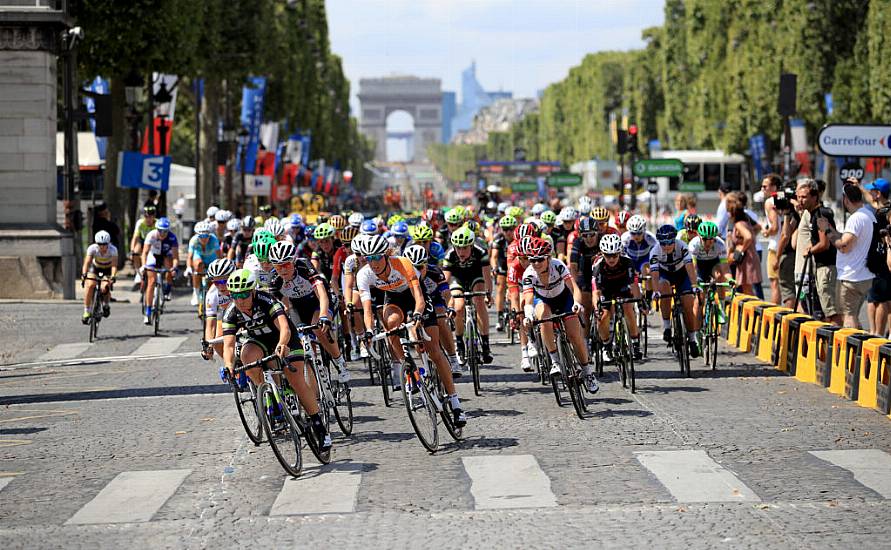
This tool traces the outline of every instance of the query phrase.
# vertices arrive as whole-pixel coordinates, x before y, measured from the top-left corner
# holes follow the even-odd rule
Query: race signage
[[[676,177],[681,175],[683,171],[683,163],[677,159],[639,159],[632,165],[632,169],[634,176],[641,177]]]
[[[838,157],[891,157],[891,126],[885,125],[864,125],[830,124],[823,127],[818,134],[817,143],[820,150],[826,155]]]
[[[842,182],[844,182],[849,178],[854,178],[859,181],[863,179],[864,173],[864,169],[857,163],[848,162],[842,166],[839,171],[839,176]]]
[[[509,184],[512,192],[522,193],[525,192],[538,192],[538,186],[536,182],[532,181],[519,181]]]
[[[150,155],[132,151],[123,151],[119,153],[117,178],[119,187],[152,189],[160,191],[167,191],[169,186],[170,171],[172,160],[170,156]]]
[[[580,174],[576,174],[564,172],[556,173],[547,176],[547,185],[550,187],[572,187],[581,185],[582,181],[582,177]]]
[[[271,176],[261,175],[245,174],[245,196],[260,196],[269,197],[272,193],[272,180]]]

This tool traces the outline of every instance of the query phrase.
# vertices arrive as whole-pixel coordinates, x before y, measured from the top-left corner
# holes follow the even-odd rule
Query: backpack
[[[873,225],[873,233],[867,255],[866,264],[867,268],[876,276],[887,276],[891,275],[888,268],[886,260],[887,248],[883,238],[880,235],[880,230],[888,227],[887,216],[889,207],[884,207],[875,212],[876,221]]]

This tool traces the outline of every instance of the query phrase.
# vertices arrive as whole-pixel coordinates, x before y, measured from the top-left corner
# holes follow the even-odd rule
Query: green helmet
[[[524,213],[524,209],[517,206],[513,206],[507,209],[506,214],[515,218],[519,220],[519,219],[523,217]]]
[[[469,229],[476,235],[480,233],[480,227],[479,223],[474,220],[469,220],[464,223],[464,227],[466,227]]]
[[[471,229],[465,226],[462,226],[450,235],[450,241],[453,246],[459,247],[463,247],[471,245],[475,242],[475,234]]]
[[[269,253],[272,246],[278,241],[273,237],[265,237],[252,244],[252,251],[260,261],[267,262],[269,259]]]
[[[454,206],[454,210],[458,212],[461,216],[462,220],[466,220],[468,217],[469,212],[468,212],[467,208],[462,205]]]
[[[445,213],[445,219],[447,223],[452,224],[460,224],[463,222],[464,218],[463,214],[456,208],[454,208]]]
[[[499,222],[499,226],[504,229],[511,229],[515,228],[518,224],[518,220],[514,217],[510,215],[506,215],[501,218]]]
[[[418,225],[409,227],[409,233],[411,237],[414,241],[431,241],[434,236],[432,229],[426,225]]]
[[[251,244],[255,244],[261,240],[265,238],[269,238],[270,237],[274,238],[274,234],[267,229],[258,229],[253,233]]]
[[[554,225],[556,222],[556,215],[552,210],[547,210],[542,213],[540,218],[545,224],[550,225]]]
[[[389,227],[400,221],[405,221],[405,217],[403,215],[399,214],[392,214],[387,220],[386,225]]]
[[[326,239],[333,236],[335,232],[334,227],[330,224],[326,222],[321,224],[316,227],[313,236],[315,240],[321,240]]]
[[[701,223],[698,228],[698,233],[701,238],[706,239],[715,239],[718,235],[718,228],[716,224],[712,222],[707,221]]]
[[[233,272],[227,279],[227,287],[230,293],[234,293],[250,291],[255,289],[257,284],[256,276],[254,272],[248,269],[241,269]]]

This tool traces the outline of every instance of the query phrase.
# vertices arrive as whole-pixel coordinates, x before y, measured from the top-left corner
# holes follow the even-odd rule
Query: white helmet
[[[285,229],[277,218],[271,218],[264,223],[264,228],[271,232],[274,236],[279,237],[285,235]]]
[[[640,215],[633,215],[628,221],[626,227],[629,232],[634,233],[644,233],[646,226],[646,221],[644,217]]]
[[[405,249],[404,256],[415,266],[426,264],[429,258],[429,255],[427,251],[423,246],[417,245],[411,245]]]
[[[506,202],[499,202],[497,206],[497,210],[499,214],[503,214],[510,206],[510,204]]]
[[[592,209],[592,205],[590,203],[580,204],[578,210],[580,215],[590,215]]]
[[[94,241],[95,239],[96,244],[109,244],[111,241],[111,237],[109,233],[105,230],[101,230],[95,234]]]
[[[194,232],[196,235],[201,234],[206,234],[211,232],[211,229],[208,227],[209,223],[205,221],[198,221],[194,226]]]
[[[270,249],[269,254],[269,259],[272,263],[279,264],[291,261],[296,255],[296,248],[293,244],[286,240],[275,243]]]
[[[264,228],[269,229],[270,224],[280,224],[280,223],[279,219],[274,216],[271,216],[265,220],[264,223]]]
[[[360,227],[365,218],[364,219],[364,215],[358,212],[355,212],[348,217],[348,224],[356,227]]]
[[[582,195],[584,196],[579,197],[578,202],[579,207],[586,205],[590,208],[592,204],[592,198],[586,195]]]
[[[362,244],[368,236],[360,233],[355,237],[353,239],[350,243],[350,246],[352,253],[358,256],[361,256]]]
[[[233,261],[226,258],[220,258],[211,262],[207,269],[207,276],[212,279],[217,279],[223,277],[227,277],[236,269],[236,267]]]
[[[599,245],[600,251],[606,254],[617,254],[621,252],[622,248],[621,238],[615,234],[606,234],[601,237]]]
[[[220,209],[216,206],[212,206],[207,209],[206,214],[207,218],[210,219],[215,219],[215,217],[217,213]]]
[[[385,254],[390,247],[389,241],[381,235],[374,235],[366,238],[360,245],[360,254],[363,256]]]
[[[237,232],[241,227],[241,220],[237,218],[232,218],[227,222],[226,227],[228,231],[233,232]]]
[[[535,216],[539,216],[548,208],[542,203],[537,203],[532,206],[531,213]]]
[[[566,206],[561,210],[560,215],[563,221],[574,221],[578,219],[579,215],[577,210],[571,206]]]

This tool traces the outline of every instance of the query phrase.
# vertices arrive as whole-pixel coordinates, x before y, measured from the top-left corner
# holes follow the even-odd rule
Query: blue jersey
[[[433,241],[430,243],[428,263],[432,266],[438,265],[444,260],[445,256],[445,251],[443,247],[437,241]]]

